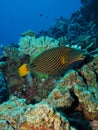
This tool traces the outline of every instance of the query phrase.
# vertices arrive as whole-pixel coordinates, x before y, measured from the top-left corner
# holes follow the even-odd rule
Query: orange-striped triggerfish
[[[34,73],[32,72],[38,72],[46,74],[53,76],[58,76],[64,73],[67,68],[73,63],[77,61],[83,60],[84,58],[83,53],[79,50],[73,48],[67,47],[56,47],[54,48],[53,48],[46,50],[37,56],[31,63],[27,64],[23,64],[23,65],[19,67],[18,71],[20,75],[20,76],[24,76],[28,74],[30,72]]]

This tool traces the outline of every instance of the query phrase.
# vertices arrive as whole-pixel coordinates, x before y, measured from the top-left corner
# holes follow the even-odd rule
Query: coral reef
[[[94,120],[95,121],[91,122],[92,130],[97,130],[98,128],[98,121]]]
[[[31,56],[32,55],[36,56],[45,50],[50,48],[55,47],[58,45],[58,41],[56,39],[46,36],[42,36],[38,38],[37,38],[34,36],[27,35],[23,37],[22,36],[19,40],[19,44],[18,42],[19,48],[17,49],[21,52],[19,53],[25,54],[29,54]]]
[[[88,90],[84,88],[82,87],[84,86],[80,86],[76,84],[74,87],[74,91],[75,95],[78,97],[79,102],[79,106],[78,106],[77,110],[82,111],[83,115],[85,115],[86,118],[90,120],[98,120],[98,100],[95,100],[97,99],[93,97],[92,93]]]
[[[55,107],[58,111],[64,110],[62,111],[66,114],[67,112],[72,114],[76,112],[80,112],[84,117],[90,121],[97,120],[98,120],[98,114],[97,116],[98,110],[98,91],[96,91],[98,87],[97,82],[97,73],[95,72],[97,67],[97,57],[95,54],[93,60],[79,68],[76,68],[76,70],[71,70],[66,73],[63,77],[56,78],[52,77],[48,77],[48,79],[42,78],[39,81],[35,78],[33,79],[31,88],[28,84],[27,78],[26,77],[22,78],[18,76],[17,70],[21,63],[22,64],[24,61],[28,63],[29,57],[28,55],[20,54],[18,49],[10,46],[6,47],[4,47],[3,50],[6,54],[7,58],[4,62],[6,63],[7,67],[4,72],[7,82],[8,90],[11,95],[16,95],[16,96],[21,98],[21,97],[26,99],[26,103],[28,104],[32,103],[36,105],[35,103],[40,102],[41,104],[45,104],[44,103],[49,105],[49,107]],[[24,123],[22,127],[26,125],[27,128],[31,126],[28,126]],[[69,116],[69,121],[72,123],[70,120],[71,120]],[[6,125],[6,123],[4,120],[4,124]],[[8,122],[7,126],[10,123]],[[10,125],[12,126],[11,129],[14,125]],[[83,117],[79,117],[79,119],[81,118]],[[77,122],[76,120],[76,124],[78,124]],[[74,121],[74,116],[73,119]]]
[[[81,13],[85,21],[89,21],[93,20],[96,24],[97,26],[98,24],[98,18],[97,14],[98,10],[98,1],[96,0],[81,0],[81,1],[83,5],[81,11]]]
[[[98,74],[98,56],[97,54],[94,58],[94,69],[97,74]]]
[[[7,85],[7,90],[8,88],[9,94],[10,94],[14,95],[18,97],[22,97],[27,99],[27,103],[30,104],[28,103],[34,102],[32,103],[38,102],[44,98],[47,97],[49,92],[51,92],[54,87],[55,82],[50,78],[46,78],[42,76],[40,79],[32,78],[32,85],[31,87],[28,81],[28,77],[23,77],[23,78],[19,76],[18,71],[19,66],[24,63],[28,63],[30,58],[29,59],[29,55],[21,54],[20,53],[18,49],[14,47],[10,46],[6,46],[8,47],[3,47],[3,53],[6,54],[6,58],[7,57],[5,61],[4,62],[6,65],[6,67],[4,67],[3,72],[5,76]],[[41,88],[43,89],[40,89]]]
[[[98,89],[97,76],[95,72],[94,71],[93,66],[84,65],[81,69],[81,74],[83,77],[87,85],[89,91],[90,91],[95,95],[93,95],[98,101],[98,90],[97,92]]]
[[[64,88],[55,88],[49,95],[46,99],[42,100],[42,102],[46,102],[52,106],[55,106],[57,108],[69,108],[72,104],[74,101],[74,100],[69,91],[65,89],[67,88],[66,87]]]
[[[98,8],[97,6],[98,4],[97,0],[86,0],[81,2],[83,3],[83,4],[81,8],[72,14],[71,18],[69,20],[61,17],[57,19],[55,25],[51,26],[47,31],[43,31],[38,34],[38,37],[43,35],[55,38],[57,39],[62,37],[66,37],[67,44],[72,45],[76,45],[81,46],[82,50],[83,49],[87,48],[89,51],[93,51],[97,49],[95,48],[98,48],[98,43],[97,39],[98,35],[98,17],[96,12],[98,12]],[[61,45],[65,46],[66,43],[65,42]],[[98,49],[97,52],[98,54]]]
[[[36,35],[35,32],[31,31],[33,30],[29,30],[27,31],[26,31],[21,34],[23,36],[21,37],[30,36],[35,36]]]
[[[83,4],[81,8],[73,14],[69,20],[61,17],[58,19],[56,19],[56,24],[50,27],[50,29],[46,31],[40,32],[40,34],[36,34],[31,30],[24,32],[19,40],[18,46],[14,46],[10,45],[11,46],[2,47],[3,54],[0,57],[0,104],[0,122],[0,129],[19,130],[65,130],[98,130],[98,15],[95,13],[98,12],[98,7],[97,9],[98,4],[97,0],[81,0],[82,4]],[[24,63],[28,63],[32,57],[32,59],[45,50],[59,46],[68,46],[80,49],[83,53],[85,57],[84,61],[79,64],[75,63],[75,68],[68,71],[60,77],[54,77],[48,76],[48,77],[38,74],[37,73],[37,77],[31,74],[31,85],[28,81],[28,77],[20,77],[18,74],[18,68]],[[7,101],[9,94],[11,98]]]
[[[6,81],[5,83],[5,78],[2,72],[0,70],[0,103],[1,103],[5,101],[9,98],[9,94],[7,88]]]
[[[21,97],[26,99],[26,103],[28,104],[32,103],[36,105],[35,103],[39,102],[42,104],[48,104],[50,109],[50,107],[54,107],[59,111],[63,110],[63,113],[70,113],[72,114],[77,112],[81,113],[84,117],[90,121],[97,120],[98,120],[98,93],[97,72],[97,55],[94,55],[93,59],[79,68],[76,68],[76,70],[71,70],[67,72],[66,73],[63,77],[56,78],[52,77],[48,77],[48,79],[42,78],[39,80],[35,79],[37,78],[32,79],[32,87],[28,86],[28,82],[26,77],[22,78],[18,76],[17,70],[21,63],[22,64],[24,61],[28,63],[29,57],[28,55],[20,54],[20,50],[17,49],[10,46],[3,48],[3,50],[6,53],[7,57],[5,61],[7,68],[4,72],[7,82],[8,90],[10,94],[15,95],[18,97]],[[24,129],[24,126],[28,128],[26,121],[24,124],[20,127]],[[69,120],[72,124],[72,120],[71,120],[69,115],[67,114],[68,118],[69,116]],[[80,120],[83,117],[79,117]],[[4,120],[4,124],[6,125],[6,123]],[[77,120],[75,124],[78,124]],[[12,126],[11,129],[14,125],[10,125]],[[33,127],[35,126],[30,125]],[[40,126],[43,127],[43,126],[44,125]],[[74,116],[73,119],[74,121]],[[81,126],[82,128],[82,123]]]
[[[24,99],[19,99],[15,97],[11,97],[11,98],[8,102],[4,103],[0,106],[0,121],[2,124],[0,123],[0,129],[10,128],[8,129],[12,130],[16,129],[17,130],[35,130],[77,130],[71,126],[70,126],[69,122],[67,118],[62,116],[61,114],[54,110],[54,108],[49,106],[48,104],[41,104],[41,103],[34,105],[26,105]],[[6,125],[7,123],[7,127]]]
[[[98,120],[98,86],[96,78],[96,73],[94,73],[90,67],[86,65],[85,65],[78,71],[80,72],[73,71],[66,73],[64,77],[60,79],[59,84],[58,82],[57,88],[59,88],[59,90],[63,88],[66,88],[67,91],[67,89],[71,92],[69,93],[73,93],[74,91],[74,95],[77,96],[78,100],[78,101],[79,102],[75,101],[76,102],[77,106],[75,109],[76,110],[81,111],[84,116],[89,120]],[[74,99],[75,100],[75,97],[71,97]],[[83,74],[84,72],[84,76]]]

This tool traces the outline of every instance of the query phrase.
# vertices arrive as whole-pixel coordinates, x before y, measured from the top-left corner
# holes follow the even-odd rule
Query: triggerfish
[[[37,56],[32,62],[27,64],[23,64],[23,65],[19,67],[18,71],[20,76],[24,76],[28,74],[30,72],[39,72],[45,74],[47,74],[51,76],[58,76],[64,74],[65,70],[73,63],[77,61],[85,60],[84,59],[83,53],[79,50],[68,47],[56,47],[54,48],[53,48],[46,50]]]

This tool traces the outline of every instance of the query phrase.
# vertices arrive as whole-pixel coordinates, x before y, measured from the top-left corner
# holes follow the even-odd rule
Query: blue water
[[[71,14],[77,10],[81,5],[80,0],[0,0],[0,38],[0,44],[4,44],[4,45],[12,43],[17,43],[22,32],[23,32],[30,29],[36,32],[36,33],[43,29],[44,30],[45,30],[50,26],[54,24],[55,24],[55,19],[61,17],[59,16],[63,16],[65,18],[70,18]]]

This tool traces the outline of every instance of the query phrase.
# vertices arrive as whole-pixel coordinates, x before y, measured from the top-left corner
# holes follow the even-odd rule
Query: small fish
[[[23,65],[19,67],[18,71],[20,76],[24,76],[28,74],[30,72],[39,72],[45,74],[47,74],[51,76],[58,76],[62,74],[64,74],[64,73],[69,66],[73,63],[77,61],[85,60],[84,59],[83,53],[79,50],[74,49],[69,47],[54,47],[56,48],[52,48],[45,51],[38,55],[31,63],[27,64],[23,64]]]
[[[40,16],[41,17],[44,15],[41,13]]]

